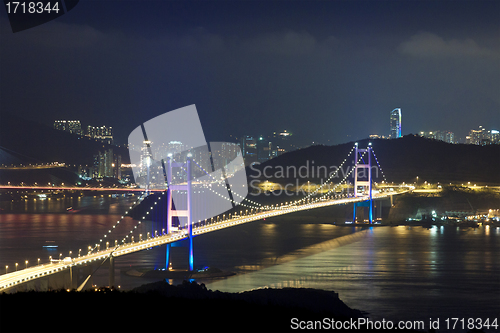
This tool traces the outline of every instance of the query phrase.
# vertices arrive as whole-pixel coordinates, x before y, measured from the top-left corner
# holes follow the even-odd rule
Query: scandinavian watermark
[[[261,168],[259,161],[249,166],[251,170],[249,185],[251,195],[256,196],[263,194],[268,196],[270,195],[281,196],[306,195],[312,192],[316,192],[342,194],[346,191],[346,187],[339,184],[343,181],[354,178],[355,165],[345,165],[335,166],[315,165],[315,162],[307,160],[304,165],[296,166],[279,166],[267,165]],[[375,165],[368,168],[358,168],[358,179],[367,179],[369,170],[373,177],[377,178],[379,174],[379,167]],[[319,183],[311,182],[312,179],[320,182]]]
[[[132,131],[128,139],[129,151],[135,183],[147,191],[163,191],[169,188],[176,210],[186,210],[188,203],[192,221],[202,221],[223,213],[233,208],[244,200],[248,193],[247,180],[243,157],[239,146],[229,142],[213,142],[207,143],[204,134],[195,105],[191,105],[173,111],[167,112],[145,122]],[[188,219],[182,219],[181,226],[186,225]],[[187,183],[191,184],[189,191],[185,191]]]

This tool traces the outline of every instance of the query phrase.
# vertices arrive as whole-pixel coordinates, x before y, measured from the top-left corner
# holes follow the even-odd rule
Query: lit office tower
[[[59,130],[66,131],[75,134],[80,135],[82,134],[81,125],[80,121],[78,120],[55,120],[54,123],[54,129]]]
[[[481,145],[486,143],[485,140],[487,141],[488,132],[486,130],[483,126],[479,126],[478,130],[476,130],[472,129],[469,134],[466,138],[466,143],[469,144]]]
[[[150,167],[152,163],[153,156],[151,148],[152,142],[147,140],[145,140],[144,142],[143,140],[143,145],[141,148],[141,157],[140,159],[141,163],[139,167],[140,167],[140,174],[143,175],[147,175],[148,169],[148,167]]]
[[[87,128],[87,136],[92,137],[90,138],[96,139],[109,144],[113,144],[113,136],[112,127],[103,126],[99,127],[91,126],[89,125]]]
[[[395,108],[397,109],[392,110],[390,114],[390,131],[391,129],[390,136],[392,138],[397,138],[401,137],[401,109],[399,108]]]
[[[424,131],[420,132],[420,136],[427,138],[439,140],[444,141],[448,143],[455,143],[454,133],[450,131],[437,131],[423,132]]]
[[[262,163],[272,158],[272,143],[268,140],[266,139],[262,136],[260,136],[256,143],[257,151],[257,158],[258,162]]]
[[[92,168],[91,166],[92,171],[88,172],[91,174],[88,176],[95,178],[114,177],[113,166],[113,149],[108,149],[103,152],[99,151],[97,155],[94,155],[94,162]]]
[[[248,166],[257,162],[257,141],[254,137],[250,136],[245,136],[244,138],[243,136],[242,148],[242,152],[244,160],[246,166]]]
[[[490,133],[490,140],[492,144],[500,144],[500,131],[496,130],[491,130]]]

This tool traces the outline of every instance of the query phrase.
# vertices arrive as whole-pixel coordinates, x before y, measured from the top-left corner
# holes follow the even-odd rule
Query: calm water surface
[[[373,319],[412,320],[446,319],[450,317],[469,318],[500,318],[500,229],[486,226],[478,228],[435,227],[430,229],[418,227],[378,227],[364,230],[327,224],[316,224],[313,218],[305,217],[302,221],[269,220],[250,223],[199,236],[194,239],[195,265],[216,267],[241,273],[235,276],[215,281],[204,281],[209,289],[234,292],[265,287],[298,287],[317,288],[336,291],[347,305],[368,312]],[[48,261],[49,255],[57,257],[77,254],[79,249],[94,243],[112,227],[136,197],[97,197],[67,198],[35,203],[3,203],[0,218],[0,273],[4,273],[6,264],[12,270],[17,262],[23,268],[27,259],[30,265]],[[117,269],[127,270],[133,267],[161,267],[164,262],[164,246],[118,258]],[[117,274],[116,281],[124,290],[152,281]],[[172,263],[174,267],[185,267],[187,263],[187,247],[173,247]],[[113,232],[119,240],[137,223],[130,218],[125,218]],[[97,273],[94,283],[107,285],[107,268]],[[56,251],[44,249],[47,240],[59,245]],[[144,223],[139,232],[145,233],[152,230],[152,224]],[[68,214],[65,210],[66,206],[73,206],[77,212]],[[323,242],[324,247],[319,252],[315,245]]]

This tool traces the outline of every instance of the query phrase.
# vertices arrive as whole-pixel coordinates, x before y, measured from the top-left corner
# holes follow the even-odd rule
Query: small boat
[[[74,207],[70,206],[66,208],[67,211],[71,211],[74,209],[72,208]]]
[[[55,245],[55,241],[46,241],[45,243],[47,244],[43,245],[43,248],[49,249],[53,249],[58,248],[58,245]]]

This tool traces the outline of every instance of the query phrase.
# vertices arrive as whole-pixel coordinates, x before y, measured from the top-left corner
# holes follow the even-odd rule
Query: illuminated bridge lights
[[[187,238],[187,230],[183,230],[170,234],[163,234],[150,239],[135,243],[124,243],[118,248],[102,250],[97,253],[93,253],[73,259],[73,263],[68,265],[57,262],[53,262],[48,265],[39,265],[6,274],[0,276],[0,289],[8,288],[25,281],[35,279],[46,275],[65,270],[72,266],[80,265],[93,262],[104,259],[111,255],[115,257],[177,241],[181,239]],[[349,195],[341,199],[332,199],[328,200],[323,197],[322,200],[317,200],[301,205],[285,206],[277,207],[270,211],[262,211],[262,208],[253,214],[242,216],[234,217],[211,223],[207,226],[206,225],[193,227],[193,234],[198,235],[236,225],[266,218],[303,210],[351,202],[363,201],[365,198],[353,198]],[[395,191],[376,194],[373,198],[383,198],[392,195],[404,193],[414,188],[413,186],[406,185],[399,188],[405,188],[405,190],[399,192]],[[11,278],[18,275],[18,278],[13,279]],[[27,275],[22,275],[25,270]]]

